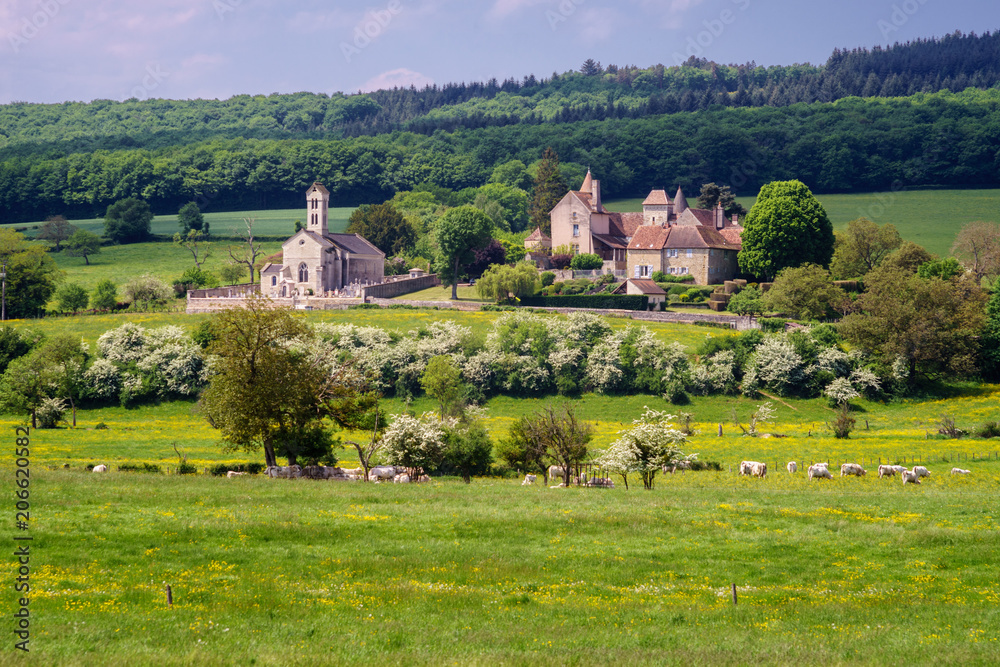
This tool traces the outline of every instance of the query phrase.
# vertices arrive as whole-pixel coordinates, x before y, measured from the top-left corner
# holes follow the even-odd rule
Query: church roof
[[[665,190],[659,189],[652,189],[642,204],[643,206],[652,205],[667,205],[670,203],[669,198]]]
[[[267,263],[260,271],[261,275],[270,274],[274,273],[275,274],[280,273],[282,266],[283,265],[271,263]]]
[[[320,182],[316,181],[310,187],[307,191],[307,194],[315,190],[325,195],[329,195],[329,192]]]
[[[324,237],[334,244],[352,253],[362,255],[379,255],[385,257],[384,253],[371,243],[359,235],[355,234],[332,233]]]

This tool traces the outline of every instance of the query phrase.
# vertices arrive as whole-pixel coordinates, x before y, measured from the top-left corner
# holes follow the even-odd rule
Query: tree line
[[[302,191],[316,179],[326,184],[335,202],[350,205],[382,201],[422,184],[458,190],[483,185],[497,166],[515,159],[534,166],[546,146],[556,149],[568,174],[590,167],[601,178],[605,196],[641,196],[654,186],[696,188],[707,181],[730,185],[735,192],[748,195],[766,182],[798,178],[817,191],[875,191],[901,186],[939,185],[958,187],[995,185],[1000,168],[1000,88],[986,91],[943,92],[880,100],[843,99],[837,102],[754,109],[714,108],[705,112],[560,124],[517,125],[422,135],[409,132],[335,140],[285,140],[219,139],[165,148],[24,155],[0,162],[0,206],[9,222],[35,220],[58,214],[74,217],[103,216],[109,204],[128,197],[143,197],[157,213],[172,213],[188,201],[197,201],[203,210],[298,207]]]

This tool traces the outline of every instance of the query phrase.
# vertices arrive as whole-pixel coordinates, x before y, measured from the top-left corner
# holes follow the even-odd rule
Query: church
[[[282,244],[282,265],[270,263],[261,268],[261,293],[272,298],[303,296],[329,297],[355,293],[361,286],[383,283],[385,254],[358,234],[330,233],[328,228],[329,192],[321,183],[316,182],[306,191],[307,225]]]

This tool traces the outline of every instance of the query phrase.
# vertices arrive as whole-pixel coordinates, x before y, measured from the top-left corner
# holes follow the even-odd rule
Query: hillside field
[[[835,440],[826,424],[833,414],[824,400],[776,399],[777,420],[763,429],[776,437],[746,438],[732,422],[733,411],[742,422],[766,398],[694,397],[687,406],[671,406],[658,396],[584,396],[567,401],[594,429],[593,450],[599,453],[647,407],[692,413],[695,432],[684,450],[721,464],[721,471],[661,475],[650,492],[633,476],[628,490],[617,476],[615,489],[522,487],[519,476],[475,478],[470,485],[445,476],[422,486],[213,477],[203,473],[209,466],[262,460],[262,455],[225,451],[194,402],[79,410],[77,427],[31,431],[30,500],[31,572],[32,665],[106,665],[110,649],[121,664],[518,664],[868,664],[908,665],[932,655],[938,664],[993,665],[998,650],[1000,538],[1000,440],[941,440],[934,425],[947,413],[964,429],[999,418],[1000,385],[959,385],[946,398],[881,403],[857,400],[858,428],[849,440]],[[400,309],[300,313],[311,321],[351,322],[404,331],[446,317],[485,335],[497,313]],[[92,344],[103,331],[130,320],[148,327],[170,324],[193,327],[207,316],[161,313],[16,321],[15,326],[72,333]],[[534,398],[497,397],[486,402],[486,425],[496,441],[518,417],[565,400],[546,396]],[[924,463],[933,473],[917,487],[876,477],[877,460]],[[693,347],[707,335],[729,335],[719,329],[649,323],[659,337]],[[200,471],[189,475],[117,472],[122,463],[152,463],[167,473],[178,466],[177,450]],[[765,479],[740,478],[734,471],[742,458],[766,461],[772,469]],[[434,402],[423,397],[408,405],[395,398],[383,401],[387,413],[434,410]],[[835,479],[809,482],[802,469],[814,460],[830,460]],[[862,462],[870,473],[861,479],[836,475],[842,461]],[[24,415],[0,416],[11,443]],[[0,459],[0,474],[13,481],[13,452]],[[11,582],[19,565],[9,557],[0,568]],[[108,464],[108,474],[88,473],[86,464]],[[795,476],[782,468],[790,458],[803,466]],[[357,458],[344,448],[340,463],[354,467]],[[968,477],[948,474],[953,465],[972,470]],[[173,606],[166,606],[165,584],[172,588]],[[7,650],[0,664],[14,663]]]

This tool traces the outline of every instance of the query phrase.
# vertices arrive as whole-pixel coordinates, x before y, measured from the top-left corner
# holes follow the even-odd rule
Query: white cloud
[[[408,87],[412,85],[418,88],[434,83],[432,79],[418,72],[405,68],[400,68],[384,72],[370,79],[358,88],[363,92],[370,92],[382,89],[390,89],[394,87]]]

